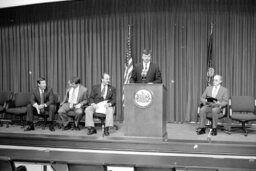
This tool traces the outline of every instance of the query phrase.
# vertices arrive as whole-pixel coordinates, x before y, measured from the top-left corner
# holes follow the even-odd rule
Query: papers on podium
[[[107,103],[107,100],[97,103],[97,107],[95,112],[97,113],[101,113],[106,114],[106,107],[105,107]]]

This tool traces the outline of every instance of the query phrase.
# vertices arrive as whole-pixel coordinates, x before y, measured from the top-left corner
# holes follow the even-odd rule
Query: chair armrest
[[[200,112],[200,108],[202,108],[204,106],[203,103],[199,103],[197,109],[197,114],[201,113]]]
[[[232,109],[231,104],[232,106],[231,101],[231,100],[230,98],[228,103],[229,111],[229,116],[232,116]]]
[[[228,111],[228,105],[224,106],[223,107],[222,105],[221,110],[223,114],[223,115],[227,115]],[[200,108],[201,108],[205,105],[202,103],[201,102],[198,106],[197,110],[197,114],[201,113],[200,112]]]
[[[229,111],[229,106],[227,105],[223,107],[222,108],[222,114],[228,118],[229,118],[229,113],[228,115]]]
[[[8,100],[5,104],[5,109],[11,108],[15,107],[14,101],[10,100],[9,102]]]

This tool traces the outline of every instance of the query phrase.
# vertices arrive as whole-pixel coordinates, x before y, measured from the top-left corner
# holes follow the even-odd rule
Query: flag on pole
[[[124,79],[124,84],[129,84],[130,82],[131,75],[133,68],[133,61],[131,53],[131,25],[128,26],[128,31],[127,46],[127,50],[125,60],[125,64]]]
[[[207,53],[207,84],[208,86],[212,85],[212,82],[214,74],[213,58],[213,52],[212,54],[213,48],[213,23],[211,23],[210,29],[209,40],[208,38]]]
[[[131,25],[128,26],[128,31],[127,46],[125,60],[125,66],[124,77],[124,81],[123,85],[125,84],[129,84],[130,82],[130,80],[133,68],[133,61],[131,53]],[[122,95],[123,106],[124,108],[124,85],[123,87],[123,97]]]

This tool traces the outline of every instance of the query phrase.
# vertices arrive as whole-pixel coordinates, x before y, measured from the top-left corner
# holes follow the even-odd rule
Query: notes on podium
[[[106,108],[107,100],[97,103],[97,107],[95,112],[97,113],[101,113],[106,114]]]

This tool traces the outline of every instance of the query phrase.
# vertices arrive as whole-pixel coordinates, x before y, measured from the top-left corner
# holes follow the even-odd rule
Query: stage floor
[[[183,168],[189,167],[212,168],[231,168],[232,171],[236,168],[251,171],[256,167],[256,125],[252,125],[248,130],[248,136],[244,136],[241,130],[237,129],[231,132],[230,136],[223,131],[219,131],[217,136],[208,137],[208,134],[201,135],[197,135],[195,131],[198,126],[196,123],[182,123],[184,124],[168,123],[167,126],[168,138],[164,140],[150,138],[128,137],[124,135],[124,127],[122,123],[118,123],[119,130],[111,129],[110,136],[103,137],[101,127],[97,129],[98,133],[90,136],[87,135],[87,129],[83,127],[80,131],[69,130],[65,131],[58,129],[54,132],[50,132],[48,128],[44,130],[37,126],[35,131],[25,132],[20,126],[0,127],[0,156],[8,156],[17,161],[29,161],[50,163],[54,161],[62,162],[85,163],[107,164],[120,165],[175,166]]]
[[[50,132],[47,127],[44,131],[41,127],[36,127],[35,131],[24,132],[24,129],[20,126],[14,125],[10,125],[8,129],[4,126],[0,128],[0,133],[16,133],[20,134],[39,135],[48,135],[69,136],[70,138],[74,137],[97,138],[97,137],[103,139],[120,138],[125,137],[123,123],[118,123],[118,131],[113,128],[110,131],[110,136],[106,137],[102,137],[102,132],[101,127],[97,128],[97,134],[95,134],[88,136],[86,128],[82,126],[80,131],[70,130],[64,131],[60,129],[56,128],[56,131]],[[195,131],[199,124],[195,123],[185,123],[181,124],[173,123],[168,123],[167,126],[168,141],[174,140],[197,141],[209,141],[209,136],[207,133],[202,135],[197,135]],[[226,131],[218,130],[218,136],[211,136],[210,138],[212,142],[216,141],[217,142],[229,142],[242,143],[246,142],[251,143],[249,142],[256,143],[256,125],[252,125],[247,128],[248,132],[248,136],[244,136],[244,134],[241,129],[235,128],[232,129],[229,135]],[[240,125],[235,125],[238,126]]]

